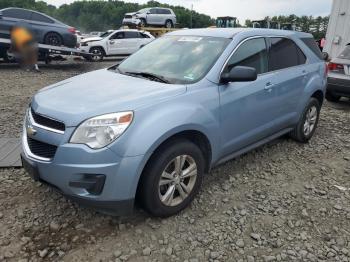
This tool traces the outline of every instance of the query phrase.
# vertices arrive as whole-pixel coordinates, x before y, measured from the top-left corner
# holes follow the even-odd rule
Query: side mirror
[[[237,66],[233,68],[232,68],[230,72],[226,73],[223,73],[221,77],[221,83],[225,83],[226,84],[232,82],[248,82],[255,81],[257,78],[257,72],[255,68],[242,66]]]
[[[329,54],[326,52],[322,52],[323,58],[326,62],[327,61],[329,60]]]

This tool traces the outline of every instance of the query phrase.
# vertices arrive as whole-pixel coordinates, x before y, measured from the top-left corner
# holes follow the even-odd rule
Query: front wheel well
[[[317,91],[313,93],[311,97],[315,98],[319,101],[320,105],[322,105],[324,100],[324,94],[321,90],[317,90]]]
[[[89,51],[91,54],[91,50],[94,48],[98,48],[102,50],[104,57],[106,55],[106,51],[105,50],[102,46],[94,46],[90,48]]]
[[[153,155],[159,150],[160,150],[169,143],[175,140],[180,139],[186,139],[195,144],[199,147],[206,161],[205,172],[209,172],[211,166],[212,154],[212,149],[209,140],[206,135],[199,131],[195,130],[186,130],[188,131],[183,131],[175,134],[168,138],[159,145],[153,153]],[[148,162],[153,158],[151,156],[146,165],[147,167]]]
[[[203,154],[205,161],[205,173],[209,173],[211,166],[212,154],[212,150],[210,142],[206,135],[205,136],[202,132],[195,130],[186,130],[188,131],[183,131],[173,135],[161,143],[154,151],[150,157],[147,161],[146,165],[144,167],[138,182],[137,190],[136,195],[137,197],[139,194],[140,185],[142,182],[142,176],[143,176],[145,172],[144,171],[146,170],[156,154],[170,143],[174,142],[174,140],[183,139],[189,140],[191,142],[198,146]]]

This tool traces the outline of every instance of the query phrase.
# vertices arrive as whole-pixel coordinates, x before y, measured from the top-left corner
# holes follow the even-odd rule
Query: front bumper
[[[78,51],[86,53],[89,53],[90,49],[90,48],[89,44],[85,45],[82,45],[82,42],[79,46]]]
[[[344,77],[342,78],[328,77],[328,82],[327,91],[335,95],[341,96],[350,97],[350,77],[349,79]]]
[[[122,22],[122,25],[129,25],[136,26],[140,24],[141,20],[137,18],[124,18]]]
[[[134,202],[138,180],[142,167],[143,156],[127,157],[120,157],[107,147],[99,150],[94,150],[84,145],[72,144],[65,142],[57,145],[57,149],[53,158],[49,160],[41,159],[32,154],[27,142],[28,136],[39,141],[56,143],[54,136],[60,136],[59,134],[51,134],[51,132],[35,127],[37,132],[34,136],[28,135],[26,129],[23,130],[22,141],[22,154],[21,154],[23,165],[29,175],[36,180],[49,185],[67,197],[83,205],[92,207],[100,211],[110,213],[116,215],[123,215],[128,214],[133,210]],[[65,135],[62,135],[61,140],[66,141]],[[103,177],[103,182],[95,178]],[[98,181],[99,185],[95,185],[93,181]],[[89,182],[91,186],[86,186]]]

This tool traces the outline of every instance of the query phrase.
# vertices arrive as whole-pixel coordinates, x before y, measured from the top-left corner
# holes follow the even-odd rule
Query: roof
[[[180,30],[166,34],[168,35],[172,35],[195,36],[200,36],[228,38],[232,38],[236,35],[240,33],[245,33],[250,35],[269,36],[273,35],[274,36],[290,36],[294,35],[300,38],[305,37],[310,37],[311,34],[301,32],[285,30],[268,29],[248,28],[207,28],[203,29],[188,29]]]

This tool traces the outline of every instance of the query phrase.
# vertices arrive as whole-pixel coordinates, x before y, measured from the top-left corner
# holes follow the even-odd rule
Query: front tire
[[[312,137],[316,129],[318,124],[321,107],[320,102],[315,98],[311,98],[308,104],[304,110],[302,116],[297,125],[294,129],[290,134],[291,137],[298,142],[303,143],[307,143]]]
[[[142,18],[143,19],[140,19],[139,27],[140,26],[142,28],[147,26],[147,24],[146,20]]]
[[[91,55],[87,57],[88,60],[94,62],[99,62],[103,60],[105,54],[103,49],[100,47],[92,47],[90,50]]]
[[[205,164],[205,160],[201,151],[197,145],[185,139],[178,139],[161,146],[151,158],[142,175],[138,192],[138,197],[144,209],[153,216],[160,217],[168,217],[178,213],[189,205],[197,194],[199,192],[203,177]]]

